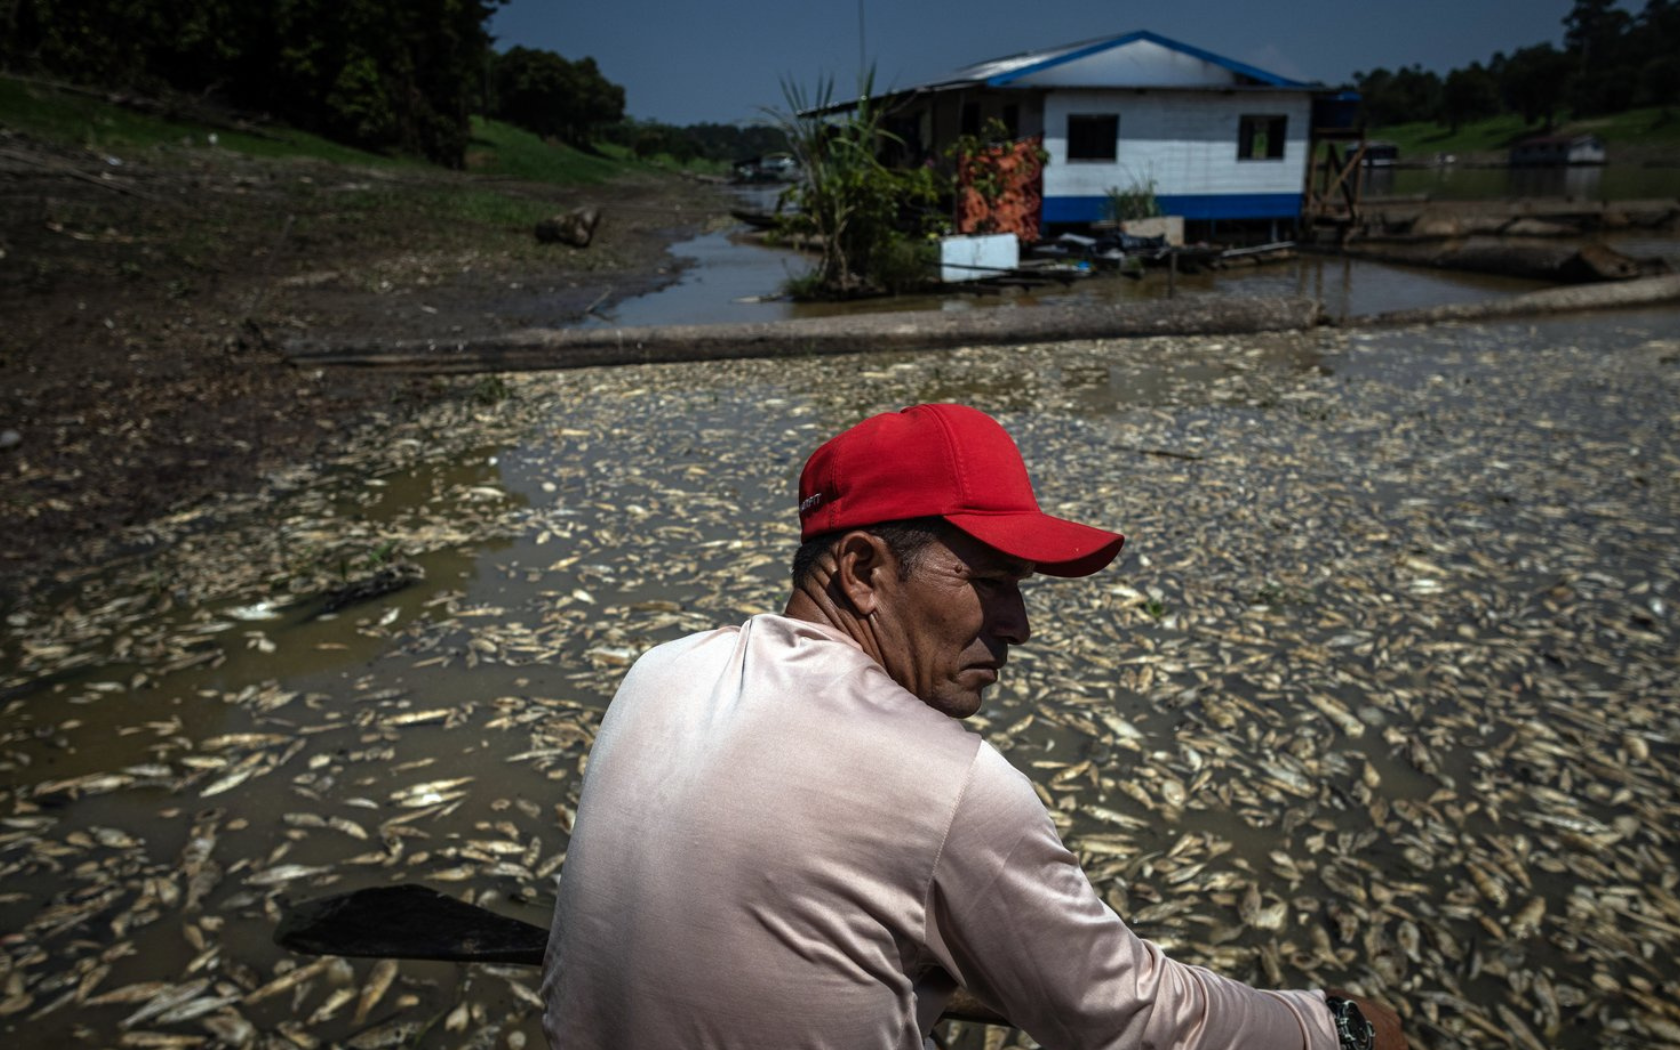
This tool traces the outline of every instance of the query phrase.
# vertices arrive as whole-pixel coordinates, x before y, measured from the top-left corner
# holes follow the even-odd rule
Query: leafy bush
[[[1107,192],[1107,211],[1112,221],[1119,222],[1156,217],[1163,214],[1156,195],[1156,185],[1153,178],[1134,180],[1127,188],[1111,187]]]
[[[810,237],[820,246],[820,263],[812,275],[789,289],[795,295],[836,297],[906,290],[927,280],[934,254],[925,236],[933,220],[929,219],[938,198],[939,180],[929,168],[900,171],[886,167],[878,157],[883,144],[898,141],[882,128],[882,111],[872,102],[872,74],[863,77],[858,99],[843,116],[833,116],[833,81],[825,78],[809,96],[795,84],[783,82],[787,109],[772,112],[803,172],[803,181],[787,192],[795,211],[783,213],[779,221],[783,232]]]

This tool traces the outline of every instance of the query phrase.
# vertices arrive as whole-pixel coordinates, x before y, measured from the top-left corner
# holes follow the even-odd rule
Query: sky
[[[499,51],[518,45],[555,51],[571,60],[592,55],[606,78],[625,87],[627,116],[681,125],[703,122],[751,123],[762,119],[766,108],[785,108],[784,82],[797,83],[808,95],[822,77],[833,80],[837,97],[853,97],[863,63],[874,64],[876,90],[909,87],[979,61],[1051,46],[1145,30],[1284,76],[1334,85],[1350,82],[1354,72],[1419,64],[1440,73],[1542,41],[1562,45],[1563,20],[1574,0],[1185,0],[1148,4],[1115,0],[836,0],[819,5],[793,0],[512,0],[496,12],[490,27]],[[1644,3],[1627,0],[1620,5],[1634,14]]]

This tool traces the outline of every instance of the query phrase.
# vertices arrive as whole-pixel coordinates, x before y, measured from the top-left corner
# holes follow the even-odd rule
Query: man
[[[999,1010],[1047,1047],[1242,1047],[1248,1050],[1405,1046],[1394,1013],[1369,1002],[1305,992],[1262,992],[1170,960],[1133,934],[1100,899],[1057,834],[1029,781],[958,720],[973,714],[1030,628],[1019,585],[1027,575],[1085,576],[1109,564],[1123,544],[1122,536],[1041,513],[1016,445],[993,419],[962,405],[924,405],[867,419],[816,450],[800,478],[802,540],[786,611],[654,648],[633,666],[607,712],[592,752],[559,893],[544,982],[545,1029],[554,1047],[668,1048],[747,1047],[917,1048],[959,986]]]

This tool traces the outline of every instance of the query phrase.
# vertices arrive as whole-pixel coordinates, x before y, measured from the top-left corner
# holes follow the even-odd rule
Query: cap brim
[[[1057,577],[1081,577],[1097,572],[1114,560],[1125,542],[1122,535],[1038,512],[1002,514],[959,513],[943,515],[944,519],[967,534],[1008,555],[1034,562],[1036,572]]]

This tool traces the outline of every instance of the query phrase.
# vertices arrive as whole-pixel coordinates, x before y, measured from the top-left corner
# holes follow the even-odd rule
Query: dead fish
[[[130,1028],[141,1022],[163,1014],[195,998],[208,988],[211,982],[209,978],[201,978],[182,985],[173,986],[157,994],[143,1006],[119,1022],[119,1027]]]
[[[1511,936],[1515,938],[1525,938],[1538,932],[1547,907],[1546,899],[1542,897],[1533,897],[1521,908],[1512,920],[1510,928]]]
[[[422,711],[402,713],[381,718],[378,724],[389,727],[399,727],[443,721],[459,714],[455,708],[441,708]]]
[[[429,806],[465,797],[465,793],[454,790],[470,783],[476,778],[468,776],[459,778],[432,781],[403,788],[391,793],[390,798],[399,805],[405,808],[417,808]]]
[[[235,1012],[228,1011],[204,1018],[200,1023],[215,1036],[219,1043],[229,1047],[237,1048],[249,1046],[255,1042],[258,1030],[252,1023]]]
[[[392,1021],[357,1035],[345,1043],[353,1050],[384,1050],[406,1044],[425,1027],[426,1022],[414,1020]]]
[[[444,1026],[447,1031],[458,1033],[465,1029],[470,1019],[469,1003],[464,1000],[459,1003],[449,1012],[444,1021]]]
[[[161,1024],[172,1024],[200,1017],[239,1000],[236,994],[226,996],[209,996],[198,998],[182,1004],[157,1016],[156,1021]]]
[[[362,1025],[373,1008],[384,995],[398,972],[397,962],[390,959],[381,959],[375,963],[361,992],[352,1021],[354,1025]]]
[[[267,759],[266,754],[260,752],[251,755],[236,765],[230,772],[214,781],[199,793],[201,798],[217,795],[238,786],[254,775]]]
[[[208,1042],[208,1037],[195,1035],[157,1032],[124,1032],[118,1040],[118,1045],[127,1048],[143,1048],[143,1050],[187,1050],[202,1046]]]
[[[1475,863],[1471,862],[1466,864],[1472,881],[1478,891],[1497,908],[1503,910],[1508,902],[1508,894],[1502,883],[1487,869]]]
[[[174,987],[170,982],[160,981],[146,981],[124,986],[101,994],[86,1000],[84,1005],[93,1006],[127,1004],[149,1000],[167,989]]]
[[[329,873],[333,870],[330,866],[312,866],[297,864],[285,864],[259,871],[245,878],[245,883],[250,885],[265,886],[279,885],[287,882]]]
[[[356,990],[352,988],[339,988],[330,993],[309,1017],[307,1023],[311,1025],[318,1025],[334,1016],[342,1008],[356,998]]]
[[[293,969],[246,995],[242,1001],[247,1004],[253,1004],[287,992],[319,975],[335,963],[342,961],[334,956],[326,956],[299,967]]]

